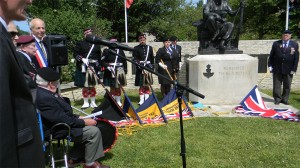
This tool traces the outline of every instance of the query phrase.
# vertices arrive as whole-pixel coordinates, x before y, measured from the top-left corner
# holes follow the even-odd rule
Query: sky
[[[30,31],[29,26],[27,21],[14,21],[14,22],[21,30],[29,32]]]
[[[21,30],[29,32],[30,31],[29,26],[27,22],[28,21],[14,21],[14,22]],[[191,3],[195,4],[200,1],[198,0],[184,0],[187,2],[193,2]]]

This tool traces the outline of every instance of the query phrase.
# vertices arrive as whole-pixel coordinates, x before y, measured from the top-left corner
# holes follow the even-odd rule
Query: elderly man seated
[[[24,76],[29,87],[33,98],[33,101],[35,101],[36,95],[36,84],[34,80],[36,73],[36,68],[33,62],[32,63],[32,58],[35,57],[35,56],[37,49],[35,45],[35,40],[33,36],[27,35],[21,35],[23,36],[19,36],[17,40],[16,40],[18,52],[17,52],[21,61],[22,69],[23,67]]]
[[[72,141],[74,141],[74,145],[70,152],[69,167],[73,167],[78,165],[84,162],[84,168],[109,168],[109,166],[106,166],[96,161],[98,159],[104,156],[102,138],[99,128],[95,126],[97,122],[93,119],[84,119],[78,115],[74,115],[71,106],[60,97],[56,92],[59,82],[60,74],[51,68],[47,67],[46,68],[42,68],[37,71],[36,82],[38,86],[37,90],[36,105],[40,111],[44,126],[44,130],[46,134],[53,125],[60,123],[64,123],[68,124],[71,128],[71,133]]]

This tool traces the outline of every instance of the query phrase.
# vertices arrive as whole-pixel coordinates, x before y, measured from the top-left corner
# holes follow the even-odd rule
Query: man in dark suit
[[[12,43],[11,36],[7,31],[7,24],[13,20],[25,20],[26,16],[26,7],[31,4],[31,0],[21,0],[17,1],[7,0],[0,0],[0,77],[1,84],[0,91],[0,136],[1,134],[0,143],[0,167],[45,167],[44,154],[42,148],[42,143],[35,110],[30,92],[25,80],[19,58],[16,53],[14,44]]]
[[[32,58],[34,58],[37,50],[34,37],[29,35],[21,35],[16,41],[17,43],[18,53],[23,64],[23,69],[26,81],[32,94],[33,100],[35,103],[36,93],[36,84],[34,80],[36,73],[37,73],[36,68],[33,62],[32,63]]]
[[[22,57],[21,57],[26,67],[31,74],[35,75],[36,73],[36,68],[34,64],[32,62],[32,58],[36,56],[35,55],[37,50],[35,43],[35,38],[29,35],[22,35],[22,37],[21,35],[17,41],[17,44],[18,52],[21,53]]]
[[[35,39],[35,41],[37,49],[36,55],[32,60],[34,63],[37,69],[44,67],[48,67],[48,57],[47,48],[44,42],[43,43],[43,38],[46,36],[45,25],[44,21],[38,18],[37,18],[30,20],[30,27],[31,33]]]
[[[289,104],[288,102],[290,93],[293,76],[296,73],[299,59],[299,47],[297,43],[291,40],[291,31],[287,30],[285,30],[282,34],[282,39],[277,41],[273,43],[272,47],[268,61],[268,66],[271,73],[273,73],[273,91],[274,103],[277,104],[281,103],[285,104]],[[282,84],[283,86],[283,91],[282,88]]]
[[[71,160],[69,160],[69,167],[73,167],[83,161],[85,161],[84,168],[108,168],[108,166],[103,165],[95,160],[104,156],[102,140],[102,136],[99,128],[95,126],[98,122],[96,120],[89,118],[85,119],[78,115],[74,115],[72,108],[67,102],[56,93],[57,88],[59,84],[59,80],[60,76],[58,72],[48,67],[39,69],[37,72],[36,81],[38,85],[37,92],[36,105],[39,110],[42,117],[43,123],[43,128],[46,136],[48,134],[52,126],[58,123],[64,123],[68,124],[71,128],[71,136],[74,143],[73,147],[70,153]],[[64,130],[60,130],[57,134],[54,134],[55,137],[63,135]]]
[[[171,43],[171,47],[175,49],[178,55],[178,61],[177,59],[178,64],[177,65],[179,68],[180,71],[182,65],[181,58],[181,54],[182,48],[181,46],[177,44],[178,40],[179,39],[175,36],[173,36],[170,38],[172,45]]]

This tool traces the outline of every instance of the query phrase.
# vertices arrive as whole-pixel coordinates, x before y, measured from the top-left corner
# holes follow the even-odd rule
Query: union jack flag
[[[138,125],[138,124],[136,121],[132,120],[121,120],[119,121],[109,121],[116,127],[121,128],[131,125],[129,126]]]
[[[160,123],[163,124],[164,122],[164,118],[161,116],[159,115],[153,118],[149,117],[148,117],[144,119],[143,119],[142,123],[143,121],[143,124],[156,124]]]
[[[289,109],[274,109],[268,108],[264,102],[256,85],[241,102],[240,105],[235,108],[236,113],[241,113],[247,115],[261,116],[261,117],[277,119],[282,120],[295,121],[299,121],[299,118],[298,118],[296,113]]]
[[[185,118],[191,118],[192,115],[193,117],[193,113],[187,108],[183,110],[182,111],[182,117]],[[166,117],[168,120],[173,119],[179,119],[180,118],[180,114],[181,113],[177,112],[172,114],[167,114]]]

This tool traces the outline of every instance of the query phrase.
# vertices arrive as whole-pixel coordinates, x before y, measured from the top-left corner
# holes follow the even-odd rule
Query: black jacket
[[[0,22],[0,78],[1,82],[0,93],[0,136],[1,134],[0,143],[0,167],[44,167],[44,154],[42,148],[42,142],[37,120],[36,111],[33,103],[31,94],[25,80],[19,57],[17,55],[15,47],[12,43],[10,33],[9,35],[4,26]]]
[[[57,95],[57,94],[43,88],[39,87],[37,88],[37,92],[36,105],[38,110],[39,110],[42,117],[43,124],[43,128],[46,136],[48,135],[52,126],[58,123],[64,123],[68,124],[71,128],[71,136],[74,137],[82,136],[83,130],[82,128],[85,126],[84,120],[80,119],[78,115],[73,114],[73,111],[71,106],[62,98]],[[62,130],[53,135],[56,137],[61,137],[65,135],[66,130]]]
[[[273,73],[290,74],[291,70],[292,71],[296,72],[297,70],[298,63],[299,59],[299,47],[297,43],[291,40],[289,42],[288,48],[284,49],[282,40],[277,40],[279,41],[274,42],[272,46],[272,47],[268,61],[268,67],[272,67],[273,69]],[[292,49],[296,50],[294,51],[296,52],[292,53]]]
[[[166,64],[168,68],[167,69],[174,80],[174,76],[176,72],[177,73],[179,69],[178,65],[178,61],[179,57],[175,49],[171,47],[170,47],[172,51],[172,55],[168,54],[167,49],[164,47],[161,48],[160,47],[156,54],[155,61],[157,64],[161,63],[159,62]],[[158,72],[163,75],[169,78],[170,78],[167,71],[166,70],[162,68],[158,65],[158,69],[157,72]],[[161,77],[158,78],[160,84],[169,84],[171,83],[166,80],[165,80]]]
[[[149,46],[148,56],[146,61],[150,61],[150,66],[152,67],[149,67],[149,65],[146,67],[153,69],[154,65],[154,59],[153,48],[151,46],[147,45],[138,45],[134,47],[134,50],[132,56],[133,56],[133,60],[137,63],[140,64],[140,61],[145,61],[147,53],[148,47]],[[143,79],[141,79],[142,73],[142,68],[141,70],[138,66],[136,69],[135,84],[135,86],[139,86],[141,85],[140,81]]]
[[[88,54],[90,49],[92,46],[93,45],[85,40],[81,40],[76,43],[76,46],[75,46],[73,55],[76,60],[76,66],[79,71],[81,71],[81,66],[83,62],[76,59],[76,58],[79,54],[82,58],[86,58]],[[98,65],[100,65],[101,61],[101,56],[102,52],[100,46],[101,45],[95,45],[89,57],[89,59],[93,59],[98,61]],[[98,70],[100,69],[95,69]],[[96,68],[95,66],[94,68]]]

